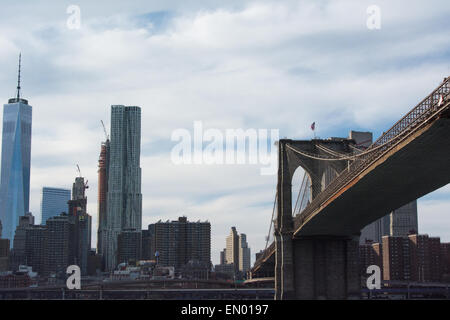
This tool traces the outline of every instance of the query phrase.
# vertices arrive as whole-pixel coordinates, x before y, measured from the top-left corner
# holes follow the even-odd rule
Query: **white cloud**
[[[450,194],[447,194],[447,200],[436,200],[420,201],[418,202],[419,220],[419,232],[424,234],[428,234],[431,236],[438,236],[441,238],[441,242],[450,242],[450,235],[449,231],[450,219],[450,202],[448,199]]]

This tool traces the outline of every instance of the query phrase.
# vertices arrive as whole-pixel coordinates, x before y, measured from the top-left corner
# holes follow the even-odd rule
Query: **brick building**
[[[120,263],[127,263],[132,262],[137,263],[135,262],[141,259],[141,251],[142,245],[141,243],[142,239],[141,230],[137,231],[133,229],[128,229],[130,230],[125,230],[120,233],[118,237],[118,256],[117,261]]]
[[[25,261],[26,265],[31,266],[35,272],[42,276],[48,274],[48,229],[46,226],[36,225],[30,225],[26,230],[25,253]]]
[[[0,272],[8,271],[9,269],[10,249],[10,243],[9,239],[0,239]]]
[[[402,237],[398,236],[383,236],[382,239],[383,273],[383,279],[388,281],[403,280],[409,280],[410,278],[409,248],[409,243],[407,238]]]
[[[29,287],[32,283],[32,281],[30,277],[26,274],[19,274],[8,273],[0,275],[0,288],[20,288]]]
[[[48,230],[48,272],[63,275],[65,275],[67,267],[71,264],[70,244],[73,239],[73,230],[74,224],[69,219],[67,214],[64,213],[57,216],[50,217],[46,222]]]
[[[407,237],[395,236],[386,236],[382,237],[382,245],[368,242],[360,246],[360,257],[361,275],[365,275],[367,266],[375,264],[381,267],[383,280],[390,281],[440,282],[445,281],[450,283],[450,243],[441,243],[439,237],[430,237],[425,234],[412,234]]]
[[[172,266],[179,269],[192,260],[211,265],[211,226],[209,222],[189,222],[186,217],[179,217],[177,221],[158,222],[154,224],[150,224],[148,228],[151,236],[150,245],[150,253],[146,254],[153,257],[158,254],[157,260],[159,265],[164,266]]]
[[[441,279],[441,265],[440,261],[441,249],[440,238],[436,237],[430,237],[427,235],[409,235],[411,263],[411,281],[430,282],[439,282]]]
[[[367,267],[371,265],[375,265],[379,266],[382,272],[383,266],[382,246],[378,243],[373,243],[372,241],[368,241],[364,244],[360,245],[359,250],[360,258],[361,274],[366,276]]]

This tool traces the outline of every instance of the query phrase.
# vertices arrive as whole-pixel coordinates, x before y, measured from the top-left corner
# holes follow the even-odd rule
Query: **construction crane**
[[[103,121],[101,119],[101,122],[104,132],[106,140],[109,140],[109,134],[108,136],[107,131]]]
[[[80,168],[78,164],[76,164],[78,173],[79,173],[79,177],[81,178],[82,176]],[[89,188],[88,184],[88,180],[86,180],[86,182],[84,184],[84,188],[87,189]]]

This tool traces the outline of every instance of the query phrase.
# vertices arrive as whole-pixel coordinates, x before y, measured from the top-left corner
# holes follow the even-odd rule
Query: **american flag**
[[[314,121],[311,125],[311,130],[313,130],[314,132],[315,128],[315,123]]]

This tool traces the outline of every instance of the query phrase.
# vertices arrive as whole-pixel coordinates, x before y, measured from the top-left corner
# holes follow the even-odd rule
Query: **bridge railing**
[[[400,134],[405,130],[425,120],[427,115],[434,111],[438,111],[438,104],[441,96],[444,102],[448,97],[450,89],[450,77],[445,79],[443,83],[430,94],[425,98],[414,108],[395,124],[377,140],[369,148],[388,142],[395,137]]]
[[[321,192],[314,198],[311,202],[295,219],[296,226],[302,225],[306,220],[310,216],[318,209],[329,199],[374,162],[387,152],[394,145],[404,137],[413,131],[417,129],[429,119],[443,110],[450,99],[450,77],[447,77],[439,87],[438,87],[415,107],[396,123],[359,156],[344,170]]]

